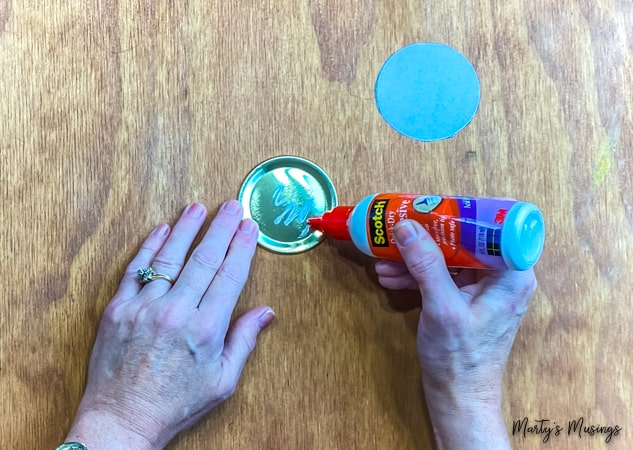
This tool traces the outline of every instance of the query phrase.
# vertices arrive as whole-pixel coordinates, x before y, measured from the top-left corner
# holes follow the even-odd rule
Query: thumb
[[[223,354],[224,363],[223,368],[225,372],[222,376],[227,378],[236,382],[240,376],[246,362],[250,354],[255,348],[257,338],[260,332],[271,323],[275,316],[274,311],[269,307],[259,307],[251,310],[242,315],[230,328],[227,334],[224,347]]]
[[[458,288],[453,281],[447,268],[444,256],[434,239],[430,235],[418,222],[410,220],[403,220],[396,224],[393,231],[397,246],[410,274],[418,283],[425,307],[437,305],[445,302],[446,298],[459,294]]]

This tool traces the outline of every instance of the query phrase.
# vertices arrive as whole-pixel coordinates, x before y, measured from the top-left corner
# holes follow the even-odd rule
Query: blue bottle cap
[[[504,221],[501,234],[501,252],[505,262],[510,269],[517,270],[527,270],[533,266],[539,259],[543,251],[545,235],[545,228],[543,216],[540,210],[535,205],[525,202],[517,202],[508,212]]]
[[[480,98],[480,83],[473,66],[461,53],[446,45],[435,43],[414,43],[395,52],[384,64],[377,78],[375,88],[376,101],[379,112],[388,124],[398,132],[410,138],[422,141],[434,141],[452,137],[465,127],[472,119],[478,107]]]

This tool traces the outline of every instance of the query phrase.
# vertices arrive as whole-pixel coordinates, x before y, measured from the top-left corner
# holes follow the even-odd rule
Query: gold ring
[[[173,284],[173,280],[170,276],[161,273],[155,272],[153,268],[148,267],[146,268],[138,269],[137,274],[141,283],[144,284],[155,280],[162,279],[167,281],[171,284]]]

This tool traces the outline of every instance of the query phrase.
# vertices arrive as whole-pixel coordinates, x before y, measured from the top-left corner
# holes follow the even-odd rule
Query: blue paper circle
[[[434,141],[451,137],[465,127],[472,119],[478,107],[480,96],[480,84],[476,73],[470,62],[460,53],[446,45],[434,43],[414,43],[399,50],[386,61],[381,69],[376,81],[375,91],[377,107],[384,120],[398,132],[408,137],[422,141]]]

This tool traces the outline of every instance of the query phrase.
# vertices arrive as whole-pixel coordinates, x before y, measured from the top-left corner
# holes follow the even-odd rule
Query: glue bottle
[[[359,250],[368,255],[383,259],[402,260],[393,235],[393,228],[400,220],[413,219],[420,223],[435,240],[442,251],[449,267],[462,268],[527,270],[537,262],[543,250],[545,231],[543,216],[538,207],[531,203],[508,199],[390,193],[368,195],[355,206],[338,206],[320,216],[307,220],[313,229],[320,230],[334,239],[351,240]]]

